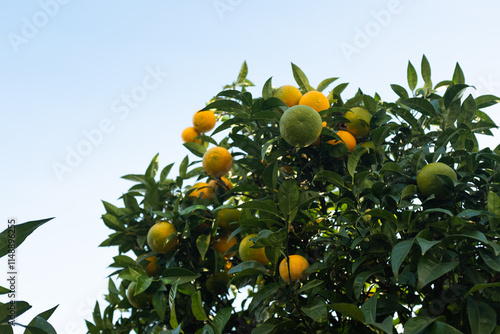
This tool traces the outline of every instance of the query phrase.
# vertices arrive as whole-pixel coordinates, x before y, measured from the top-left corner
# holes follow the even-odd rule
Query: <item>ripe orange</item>
[[[330,104],[327,97],[322,93],[318,91],[309,91],[301,97],[298,104],[308,106],[319,112],[320,111],[330,108]]]
[[[349,152],[353,151],[356,145],[356,140],[354,136],[349,132],[348,131],[338,130],[336,134],[341,138],[343,142],[347,145]],[[326,142],[333,145],[340,143],[341,142],[335,139],[333,139]]]
[[[436,199],[446,199],[450,197],[450,194],[446,190],[441,183],[437,178],[436,175],[444,175],[449,177],[456,182],[457,178],[456,172],[449,166],[443,163],[439,162],[433,162],[435,163],[430,163],[423,167],[417,175],[416,179],[418,188],[424,196],[429,196],[434,193]]]
[[[145,260],[141,260],[146,256],[146,254],[142,254],[137,258],[136,262],[145,270],[149,277],[150,276],[154,276],[157,271],[159,270],[159,266],[157,264],[158,259],[155,255],[145,258]]]
[[[280,99],[289,107],[293,106],[298,104],[302,96],[302,94],[299,89],[293,86],[289,85],[285,85],[280,87],[273,92],[273,97],[276,97]]]
[[[138,308],[145,309],[151,304],[152,300],[152,295],[146,294],[146,292],[142,292],[136,295],[135,293],[137,284],[135,283],[137,282],[133,282],[128,286],[126,295],[129,302],[134,308]]]
[[[230,181],[226,178],[224,177],[219,178],[221,179],[213,179],[208,182],[208,186],[212,188],[214,192],[217,192],[222,186],[222,191],[224,192],[229,190],[232,189],[233,186]]]
[[[299,255],[290,255],[289,258],[290,267],[286,258],[282,260],[279,266],[279,272],[281,277],[285,282],[290,283],[296,282],[298,280],[304,281],[306,277],[303,271],[309,267],[309,263],[303,256]],[[290,273],[287,271],[290,270]]]
[[[193,127],[187,127],[182,131],[181,136],[184,143],[191,142],[202,144],[202,141],[199,139],[194,138],[200,135],[200,133]]]
[[[322,128],[322,118],[315,110],[307,106],[298,105],[288,108],[283,114],[280,119],[279,125],[280,133],[285,141],[292,146],[299,147],[305,147],[315,142],[320,135]]]
[[[224,258],[228,259],[236,255],[236,252],[232,252],[228,253],[227,252],[230,248],[237,244],[237,241],[235,237],[232,238],[228,240],[228,236],[218,235],[217,235],[213,244],[213,248],[221,253],[224,257]]]
[[[205,133],[213,129],[215,125],[216,121],[216,118],[214,112],[209,110],[205,110],[207,111],[199,111],[194,114],[193,119],[193,125],[195,130],[201,133]]]
[[[202,163],[204,169],[207,174],[213,177],[221,177],[226,174],[231,170],[233,162],[233,158],[227,149],[222,147],[213,147],[205,152]]]
[[[209,199],[209,200],[213,199],[214,195],[213,187],[210,187],[208,183],[202,182],[198,182],[193,185],[191,189],[196,189],[190,193],[189,196],[192,197],[198,198]]]
[[[358,107],[354,107],[345,113],[344,117],[350,120],[350,123],[346,123],[347,130],[357,138],[361,138],[369,134],[370,128],[370,123],[372,116],[370,112],[365,109]]]
[[[226,208],[219,211],[218,210],[217,217],[218,227],[228,232],[234,231],[238,226],[238,224],[230,224],[234,222],[239,222],[241,213],[242,212],[235,208]]]
[[[174,250],[178,243],[177,231],[174,225],[167,221],[159,221],[152,226],[149,230],[147,236],[147,242],[151,250],[157,253],[162,254],[168,253]],[[169,236],[174,235],[173,238]]]
[[[255,243],[250,239],[258,235],[256,234],[250,234],[245,237],[240,243],[239,248],[239,254],[242,261],[246,261],[253,260],[258,262],[264,265],[268,265],[269,261],[265,253],[265,247],[257,248],[251,248]]]

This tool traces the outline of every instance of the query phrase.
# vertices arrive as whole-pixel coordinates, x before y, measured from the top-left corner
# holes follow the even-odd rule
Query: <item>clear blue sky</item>
[[[18,320],[26,322],[39,312],[60,304],[51,321],[59,333],[70,334],[85,332],[84,318],[89,319],[95,302],[107,287],[108,265],[118,250],[96,247],[110,232],[99,219],[103,209],[100,199],[116,203],[118,198],[131,184],[119,178],[125,174],[143,172],[154,155],[159,152],[161,166],[180,161],[188,152],[182,145],[180,132],[191,123],[192,115],[226,84],[234,80],[243,61],[248,61],[250,79],[258,86],[252,92],[259,93],[264,82],[272,75],[274,85],[293,84],[290,62],[300,65],[314,86],[326,77],[339,76],[341,82],[351,82],[344,95],[353,94],[359,86],[368,94],[378,93],[386,100],[396,98],[389,85],[395,83],[405,86],[408,59],[419,69],[422,54],[426,54],[431,64],[434,82],[450,79],[457,61],[462,65],[468,83],[478,88],[476,94],[500,94],[500,45],[498,41],[500,4],[494,1],[468,2],[444,1],[295,1],[231,0],[187,1],[131,1],[26,0],[3,2],[0,6],[0,104],[3,117],[0,123],[2,191],[0,195],[0,231],[7,226],[7,217],[16,216],[20,222],[49,217],[57,217],[36,231],[18,251],[20,298],[30,301],[34,309]],[[482,137],[479,145],[493,148],[500,143],[500,134],[495,130],[495,137]],[[499,106],[485,110],[500,125]],[[73,154],[79,150],[86,154],[79,159]],[[126,95],[136,96],[127,102]],[[0,272],[6,272],[4,261]]]

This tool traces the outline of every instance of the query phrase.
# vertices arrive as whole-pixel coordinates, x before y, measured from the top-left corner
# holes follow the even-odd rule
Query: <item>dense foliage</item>
[[[407,71],[409,89],[391,84],[398,101],[386,102],[377,94],[370,96],[359,90],[351,99],[342,96],[347,83],[338,84],[327,94],[331,107],[319,113],[326,122],[319,145],[300,148],[292,147],[280,136],[279,119],[288,106],[274,95],[271,78],[264,84],[260,98],[248,91],[253,84],[247,78],[247,67],[244,63],[237,80],[215,96],[203,110],[214,110],[220,123],[210,136],[200,135],[204,143],[185,143],[195,160],[186,156],[178,166],[178,177],[168,178],[174,163],[160,169],[156,155],[144,174],[131,174],[122,177],[135,183],[121,198],[124,206],[118,207],[103,201],[106,212],[101,218],[113,232],[100,246],[118,246],[118,253],[110,267],[117,268],[109,282],[108,304],[102,313],[97,303],[92,322],[87,322],[89,333],[225,333],[354,333],[394,333],[402,330],[406,333],[500,333],[500,149],[479,149],[475,135],[489,135],[496,126],[483,110],[500,101],[495,95],[485,95],[474,98],[458,63],[451,79],[432,85],[430,64],[424,56],[421,65],[421,80],[410,61]],[[240,222],[230,236],[240,241],[246,234],[257,233],[254,247],[264,247],[269,264],[241,260],[238,254],[228,260],[211,246],[219,233],[217,212],[227,206],[241,209]],[[223,146],[231,152],[234,160],[231,172],[226,176],[233,185],[232,189],[217,188],[213,199],[189,197],[192,183],[209,179],[199,160],[210,145]],[[349,154],[345,144],[332,145],[326,141],[339,138],[335,131],[346,128],[345,112],[354,107],[362,107],[371,113],[370,131]],[[416,185],[416,175],[426,165],[437,160],[456,170],[457,182],[444,175],[436,178],[449,195],[444,199],[423,195]],[[165,254],[153,254],[146,241],[148,230],[158,220],[169,220],[176,228],[180,240],[175,251]],[[293,254],[303,255],[308,261],[307,279],[290,284],[281,279],[277,268],[282,260]],[[302,71],[292,63],[293,75],[302,93],[313,90],[324,91],[338,78],[328,78],[313,88]],[[160,270],[150,277],[135,259],[142,254],[157,255]],[[128,286],[135,281],[135,295],[142,293],[150,297],[150,302],[143,308],[132,307],[126,296]],[[242,305],[234,303],[235,294],[244,299]]]

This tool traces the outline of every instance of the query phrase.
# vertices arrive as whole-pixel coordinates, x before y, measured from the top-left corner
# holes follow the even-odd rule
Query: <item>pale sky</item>
[[[272,76],[274,85],[294,84],[290,63],[295,63],[307,74],[313,87],[327,77],[340,77],[339,82],[351,82],[342,96],[351,97],[359,87],[367,94],[379,93],[384,100],[396,99],[389,85],[395,83],[406,87],[406,67],[409,59],[418,70],[423,53],[430,60],[433,83],[451,79],[457,60],[464,71],[467,83],[477,87],[473,95],[491,94],[500,95],[500,45],[498,41],[500,4],[495,1],[280,1],[247,0],[181,1],[131,1],[26,0],[3,2],[0,6],[0,104],[3,116],[0,124],[2,191],[0,195],[0,230],[7,228],[7,217],[17,217],[19,223],[49,217],[57,217],[40,228],[20,247],[18,255],[18,288],[20,299],[29,301],[34,307],[18,320],[24,324],[40,312],[60,304],[50,321],[60,334],[85,333],[84,319],[90,319],[95,302],[107,287],[108,266],[118,249],[96,247],[111,233],[99,218],[104,212],[101,199],[120,205],[117,198],[133,184],[119,178],[128,173],[143,173],[154,155],[160,153],[160,168],[174,161],[173,176],[187,151],[182,145],[180,131],[191,124],[192,115],[227,84],[235,80],[242,63],[246,59],[249,69],[248,78],[257,85],[251,92],[258,97],[265,81]],[[480,137],[480,146],[495,148],[500,142],[500,133],[495,130],[495,137]],[[500,106],[484,109],[500,125]],[[7,272],[6,264],[2,258],[0,272]]]

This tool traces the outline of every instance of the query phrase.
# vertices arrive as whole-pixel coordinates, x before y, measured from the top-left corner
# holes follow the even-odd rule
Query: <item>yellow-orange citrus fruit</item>
[[[350,153],[351,152],[353,151],[356,145],[356,140],[354,136],[349,132],[347,131],[340,130],[335,133],[339,136],[346,145]],[[337,144],[341,142],[335,139],[331,139],[333,140],[328,141],[329,144],[335,145]]]
[[[439,162],[434,162],[428,164],[421,169],[416,178],[418,188],[424,196],[429,196],[434,193],[436,199],[445,199],[449,198],[450,194],[446,190],[436,176],[437,175],[444,175],[449,177],[456,182],[457,178],[456,172],[449,166],[443,163]]]
[[[226,259],[228,258],[224,259],[223,271],[226,273],[228,273],[229,270],[233,268],[233,264],[230,259]]]
[[[207,174],[213,177],[221,177],[226,174],[231,170],[233,162],[233,158],[227,149],[222,147],[213,147],[205,152],[202,163],[204,169]]]
[[[147,294],[144,292],[142,292],[136,295],[135,293],[137,284],[135,283],[137,282],[133,282],[128,286],[126,295],[129,302],[134,308],[139,308],[143,309],[148,307],[151,304],[152,300],[152,295]]]
[[[322,118],[315,110],[307,106],[297,105],[286,110],[281,117],[279,123],[280,133],[284,140],[289,144],[296,147],[305,147],[315,142],[320,135],[322,128]]]
[[[257,248],[251,248],[255,243],[250,239],[258,235],[256,234],[250,234],[245,237],[240,243],[239,248],[239,254],[242,261],[246,261],[253,260],[258,262],[264,265],[268,265],[269,261],[265,253],[265,247]]]
[[[197,182],[199,183],[195,183],[192,187],[192,189],[195,189],[188,195],[191,197],[207,199],[213,199],[214,195],[214,192],[213,187],[209,186],[209,184],[205,182]]]
[[[280,87],[273,92],[273,97],[279,98],[280,99],[289,107],[291,107],[298,104],[302,96],[302,94],[298,88],[290,85],[285,85]]]
[[[149,230],[147,236],[147,242],[152,251],[161,254],[169,253],[175,249],[178,243],[177,231],[174,225],[167,221],[159,221],[152,226]]]
[[[351,122],[346,124],[347,130],[357,138],[361,138],[369,134],[370,128],[370,123],[372,116],[370,112],[365,109],[358,107],[353,107],[343,115]]]
[[[208,186],[210,187],[216,192],[220,190],[222,187],[222,192],[228,191],[228,190],[232,189],[233,185],[231,183],[227,178],[223,177],[219,178],[221,179],[213,179],[208,182]]]
[[[145,258],[146,254],[142,254],[137,258],[136,262],[140,264],[140,265],[145,271],[148,275],[149,276],[154,276],[157,271],[159,270],[159,266],[157,264],[158,259],[155,255]],[[142,260],[144,258],[146,259]]]
[[[200,135],[200,133],[193,127],[187,127],[182,131],[181,136],[184,143],[193,142],[201,144],[203,142],[199,139],[194,138]]]
[[[282,279],[288,283],[292,283],[298,280],[304,281],[306,277],[303,271],[309,267],[309,263],[303,256],[299,255],[289,255],[289,264],[286,258],[282,260],[279,266],[279,272]],[[287,271],[290,270],[290,273]]]
[[[309,91],[301,97],[298,104],[308,106],[312,108],[317,112],[328,109],[330,106],[330,104],[327,97],[322,93],[318,91]]]
[[[213,129],[216,123],[216,118],[214,112],[209,110],[205,110],[207,111],[199,111],[194,114],[193,119],[193,125],[195,130],[201,133],[205,133]]]
[[[217,235],[213,244],[213,248],[221,253],[224,257],[225,258],[230,258],[237,254],[235,253],[237,252],[233,252],[227,253],[227,252],[230,248],[237,244],[237,241],[235,237],[232,238],[228,240],[228,236],[218,235]]]
[[[235,208],[226,208],[218,211],[217,215],[217,219],[218,227],[228,232],[233,231],[238,227],[238,224],[234,224],[233,222],[239,222],[241,213],[242,212]]]

